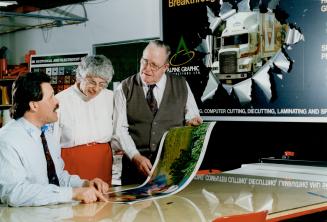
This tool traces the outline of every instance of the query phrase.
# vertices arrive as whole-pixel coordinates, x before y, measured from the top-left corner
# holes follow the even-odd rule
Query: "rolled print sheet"
[[[211,132],[216,122],[207,122],[195,127],[188,126],[172,128],[163,135],[158,152],[158,154],[150,175],[143,184],[135,188],[128,189],[109,193],[109,201],[123,203],[133,203],[147,200],[160,198],[174,194],[180,191],[186,187],[194,177],[201,164],[207,147]]]

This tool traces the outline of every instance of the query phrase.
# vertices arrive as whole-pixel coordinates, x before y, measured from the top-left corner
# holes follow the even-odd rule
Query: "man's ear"
[[[168,64],[170,63],[166,63],[165,66],[165,71],[167,71],[168,70],[170,65]]]
[[[29,104],[30,110],[34,112],[36,112],[38,108],[38,103],[34,101],[30,101]]]

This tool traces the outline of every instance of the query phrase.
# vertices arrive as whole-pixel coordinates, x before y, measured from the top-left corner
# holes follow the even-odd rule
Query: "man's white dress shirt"
[[[51,155],[54,162],[57,175],[60,183],[60,187],[49,183],[47,173],[47,164],[40,135],[42,130],[23,118],[20,119],[11,121],[0,129],[0,199],[2,203],[12,206],[36,206],[68,202],[72,201],[72,187],[81,187],[84,181],[75,175],[69,175],[67,171],[64,171],[64,164],[61,155],[61,149],[59,144],[56,139],[52,137],[51,133],[45,131],[45,134]]]

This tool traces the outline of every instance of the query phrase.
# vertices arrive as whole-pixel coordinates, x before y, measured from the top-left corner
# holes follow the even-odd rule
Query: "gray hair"
[[[147,46],[144,50],[149,46],[152,45],[154,45],[160,48],[164,48],[166,50],[166,54],[167,58],[166,57],[166,62],[168,62],[170,54],[171,54],[171,50],[170,46],[161,40],[151,40]]]
[[[112,79],[114,74],[114,70],[111,62],[108,58],[103,55],[90,55],[83,58],[82,59],[78,66],[76,70],[76,76],[77,80],[84,79],[82,78],[89,77],[97,77],[101,78],[105,80],[106,80],[108,84]]]

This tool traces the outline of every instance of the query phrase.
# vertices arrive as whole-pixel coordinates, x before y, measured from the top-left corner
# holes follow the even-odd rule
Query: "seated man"
[[[107,192],[109,188],[108,184],[97,178],[90,181],[86,180],[81,180],[77,175],[69,175],[68,172],[63,170],[64,166],[63,162],[60,156],[60,144],[50,136],[52,135],[41,129],[46,124],[54,122],[58,120],[56,110],[59,106],[50,83],[50,77],[43,73],[29,73],[20,77],[14,82],[13,91],[13,105],[11,111],[12,120],[0,130],[0,202],[12,206],[36,206],[68,202],[76,200],[88,203],[94,202],[98,200],[107,201],[102,193]]]

